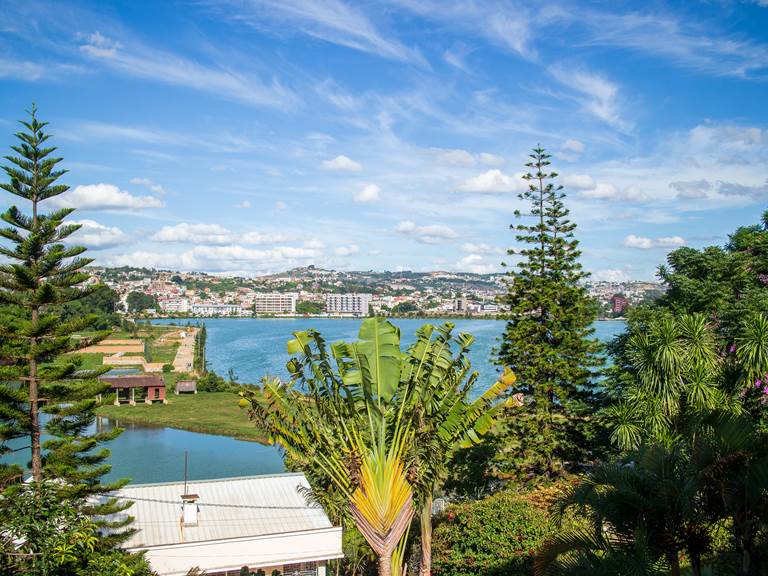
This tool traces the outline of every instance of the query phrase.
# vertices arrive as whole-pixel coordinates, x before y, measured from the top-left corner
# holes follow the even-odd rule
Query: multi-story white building
[[[166,313],[187,313],[190,309],[190,304],[188,298],[168,298],[170,299],[159,300],[159,306],[162,311]]]
[[[328,294],[326,297],[326,311],[330,314],[351,314],[357,316],[367,316],[369,311],[369,306],[372,299],[372,294]]]
[[[190,311],[193,315],[204,316],[237,316],[242,315],[242,309],[240,305],[226,304],[216,304],[198,303],[191,306]]]
[[[263,293],[252,294],[254,314],[295,314],[296,310],[297,294]]]

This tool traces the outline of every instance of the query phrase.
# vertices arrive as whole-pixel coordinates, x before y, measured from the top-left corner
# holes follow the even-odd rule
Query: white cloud
[[[500,165],[504,163],[504,158],[500,156],[490,153],[484,152],[480,153],[478,157],[480,162],[486,165],[495,166]]]
[[[567,139],[562,145],[558,157],[570,162],[575,162],[584,150],[586,146],[581,141],[573,139]]]
[[[498,169],[491,169],[479,175],[467,179],[458,186],[459,190],[468,192],[489,193],[497,193],[521,191],[526,188],[526,184],[520,175],[510,175],[505,173]]]
[[[139,266],[157,268],[168,268],[176,270],[214,271],[226,272],[233,271],[248,274],[282,271],[290,267],[308,265],[322,256],[322,250],[314,248],[285,246],[280,246],[268,249],[251,249],[236,244],[226,246],[197,246],[181,253],[141,251],[124,254],[114,255],[104,258],[104,264],[112,266]]]
[[[495,272],[499,270],[499,265],[496,263],[485,262],[483,256],[477,254],[469,254],[455,263],[454,270],[469,272],[477,274],[487,274]]]
[[[399,223],[394,229],[400,233],[413,236],[418,242],[426,244],[437,244],[457,238],[459,235],[451,228],[445,225],[437,224],[418,226],[412,221],[405,220]]]
[[[285,202],[281,201],[276,201],[274,207],[275,205],[275,209],[281,211],[287,209],[287,205]]]
[[[239,206],[239,207],[244,209],[248,209],[252,208],[252,204],[251,201],[247,200],[244,200]]]
[[[339,155],[332,159],[323,161],[321,166],[324,170],[348,172],[358,172],[362,170],[362,166],[360,163],[356,162],[344,155]]]
[[[463,149],[452,149],[432,148],[428,150],[435,155],[438,160],[449,165],[466,166],[470,166],[476,163],[475,155]]]
[[[181,223],[171,226],[165,226],[150,237],[152,241],[168,243],[190,243],[200,245],[224,245],[237,243],[249,245],[272,244],[286,241],[286,236],[279,234],[267,234],[255,231],[237,234],[226,228],[217,224],[191,223]]]
[[[642,249],[651,249],[653,246],[653,240],[650,238],[638,236],[631,234],[625,237],[623,244],[627,247]]]
[[[626,236],[623,242],[624,246],[632,248],[642,249],[645,250],[655,248],[677,248],[685,244],[685,239],[679,236],[663,237],[656,238],[655,240],[647,237],[638,236],[631,234]]]
[[[647,201],[651,198],[646,194],[636,185],[631,185],[624,188],[619,188],[613,184],[602,182],[597,182],[592,188],[583,190],[581,194],[584,198],[603,200],[634,202],[643,202]],[[587,183],[585,178],[583,183]]]
[[[594,180],[590,175],[584,174],[565,175],[563,179],[563,184],[567,187],[585,190],[590,190],[595,188],[596,184]]]
[[[359,191],[354,195],[354,201],[358,203],[366,203],[375,202],[379,200],[381,196],[379,196],[381,189],[378,185],[374,184],[367,184]]]
[[[78,224],[82,227],[72,235],[68,240],[74,244],[80,244],[93,249],[99,249],[112,247],[124,243],[128,240],[128,236],[120,229],[116,227],[111,227],[103,225],[93,220],[85,219],[71,222],[74,224]]]
[[[61,195],[51,199],[51,203],[58,207],[69,207],[87,210],[136,210],[163,207],[164,203],[160,200],[151,196],[135,196],[128,192],[121,190],[115,185],[103,183],[88,185],[80,185]]]
[[[563,143],[562,147],[564,150],[568,150],[579,154],[584,151],[585,146],[582,142],[574,139],[568,139]]]
[[[659,247],[670,248],[675,248],[685,245],[685,240],[680,236],[673,236],[669,237],[661,237],[656,239],[655,245]]]
[[[354,244],[349,245],[337,247],[334,251],[334,255],[342,257],[346,257],[360,253],[360,247]]]
[[[475,154],[463,149],[435,148],[430,148],[426,150],[434,156],[442,163],[455,166],[471,166],[479,163],[491,166],[497,166],[504,163],[504,158],[494,154],[486,152]]]
[[[151,191],[158,194],[164,194],[165,192],[164,187],[154,182],[148,178],[143,178],[135,177],[130,180],[131,184],[144,186]]]
[[[407,221],[402,221],[396,226],[395,231],[402,233],[409,233],[415,231],[417,226],[414,222],[406,220]]]
[[[477,244],[473,243],[466,243],[461,246],[462,251],[467,253],[484,254],[504,254],[505,250],[499,247],[490,245],[485,243],[481,243]]]
[[[601,269],[603,270],[598,270],[592,273],[592,279],[597,281],[616,282],[623,282],[631,280],[631,278],[627,271],[620,269]]]
[[[151,240],[159,242],[186,242],[198,244],[226,244],[232,242],[233,236],[230,230],[217,224],[200,224],[180,223],[173,226],[165,226],[151,237]]]

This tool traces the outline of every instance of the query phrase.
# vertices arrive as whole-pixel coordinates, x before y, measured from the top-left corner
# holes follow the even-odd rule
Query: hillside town
[[[334,271],[309,266],[275,274],[250,278],[229,276],[216,276],[200,272],[181,272],[140,268],[92,268],[92,282],[103,282],[116,292],[124,311],[159,317],[193,316],[198,317],[229,317],[314,315],[332,317],[362,317],[374,314],[437,316],[455,315],[460,316],[494,317],[506,311],[502,296],[507,291],[504,274],[477,274],[445,271],[415,272]],[[587,292],[597,301],[602,317],[621,317],[627,307],[662,294],[663,287],[660,283],[638,281],[618,282],[597,281],[586,284]]]

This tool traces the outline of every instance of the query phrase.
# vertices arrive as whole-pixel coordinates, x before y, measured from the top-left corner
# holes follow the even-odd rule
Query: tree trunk
[[[681,572],[679,558],[679,551],[675,551],[668,556],[671,567],[671,576],[680,576]]]
[[[378,559],[378,576],[391,576],[392,568],[391,564],[392,562],[392,553],[390,552],[379,556]]]
[[[30,356],[29,361],[29,383],[28,387],[29,403],[31,442],[31,465],[33,478],[35,482],[42,482],[42,468],[39,411],[37,364],[36,358]],[[33,309],[31,315],[32,323],[36,324],[38,317],[38,310]],[[37,338],[31,338],[31,347],[34,354],[37,344]]]
[[[701,563],[701,556],[698,554],[690,554],[691,563],[691,567],[693,576],[702,576]]]
[[[432,508],[433,498],[431,493],[424,500],[421,510],[420,516],[421,538],[421,545],[420,576],[431,576],[432,528]]]

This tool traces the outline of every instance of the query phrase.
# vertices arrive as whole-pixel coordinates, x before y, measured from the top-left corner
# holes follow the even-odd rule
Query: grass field
[[[238,407],[238,396],[233,393],[223,392],[209,393],[201,392],[196,395],[179,395],[169,394],[167,405],[158,404],[148,405],[139,402],[136,406],[123,405],[119,406],[107,405],[98,408],[97,414],[114,419],[143,424],[157,425],[217,435],[223,435],[245,440],[264,442],[264,437],[248,419],[247,411]]]

